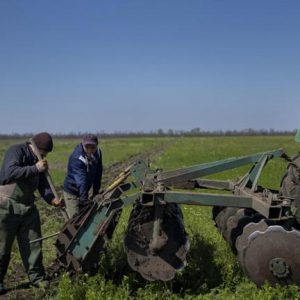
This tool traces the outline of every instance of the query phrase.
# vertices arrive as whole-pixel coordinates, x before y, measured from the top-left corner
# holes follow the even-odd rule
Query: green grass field
[[[186,268],[179,272],[173,280],[167,283],[159,282],[150,283],[145,280],[128,266],[122,243],[124,233],[131,207],[125,209],[106,253],[102,258],[99,274],[93,277],[88,277],[83,275],[72,281],[67,274],[62,275],[57,282],[52,284],[52,288],[45,298],[52,299],[181,299],[300,299],[300,291],[297,286],[271,288],[268,284],[259,289],[245,277],[241,271],[234,255],[215,227],[211,217],[211,207],[201,207],[183,206],[185,225],[191,241],[191,249],[188,256],[188,264]],[[166,150],[152,159],[151,168],[163,168],[165,171],[200,163],[213,161],[236,156],[241,156],[272,149],[285,148],[290,156],[299,152],[300,145],[294,142],[293,136],[275,137],[230,137],[166,138],[108,139],[102,140],[101,145],[105,170],[111,165],[125,160],[131,156],[141,153],[153,147],[161,146]],[[52,176],[56,186],[61,190],[65,173],[68,157],[78,140],[68,140],[56,139],[54,151],[48,157]],[[278,159],[269,163],[264,172],[259,183],[266,187],[278,189],[281,178],[285,171],[286,165],[282,160]],[[42,201],[38,201],[42,219],[42,230],[44,235],[58,231],[62,224],[62,218],[53,218],[51,212],[52,208],[48,206]],[[21,264],[16,244],[13,250],[12,262],[7,276],[16,286],[20,283],[17,279],[21,270],[15,267]],[[211,176],[216,179],[233,179],[244,174],[248,170],[247,166]],[[54,240],[49,239],[43,243],[45,267],[55,258],[55,250],[52,244]],[[7,147],[17,141],[5,140],[0,142],[0,163]],[[32,298],[39,291],[31,291]],[[21,276],[21,280],[26,281],[26,278]],[[13,291],[10,299],[14,299]]]

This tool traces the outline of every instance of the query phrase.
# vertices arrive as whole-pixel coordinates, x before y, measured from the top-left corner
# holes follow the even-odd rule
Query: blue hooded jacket
[[[102,155],[100,149],[97,149],[96,153],[89,159],[83,149],[82,143],[76,146],[73,152],[69,157],[68,168],[66,177],[64,181],[64,189],[66,192],[76,196],[80,198],[80,201],[84,202],[88,200],[88,194],[91,187],[93,187],[93,196],[99,192],[101,186],[102,170]]]

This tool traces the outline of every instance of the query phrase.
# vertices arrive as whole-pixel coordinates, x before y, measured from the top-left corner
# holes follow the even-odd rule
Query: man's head
[[[85,134],[87,135],[83,136],[82,143],[85,153],[89,156],[90,156],[96,152],[97,150],[98,143],[98,139],[96,135],[90,134]]]
[[[52,138],[50,134],[46,132],[42,132],[33,136],[32,139],[36,145],[42,157],[44,157],[48,154],[47,153],[52,151],[53,147],[53,143]]]

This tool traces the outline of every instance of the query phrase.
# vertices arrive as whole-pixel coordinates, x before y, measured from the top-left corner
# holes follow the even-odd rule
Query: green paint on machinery
[[[298,142],[300,142],[300,131],[299,129],[296,133],[295,137],[295,141]]]
[[[300,155],[290,159],[282,149],[278,149],[243,157],[233,158],[191,166],[173,171],[153,171],[142,161],[137,161],[122,172],[104,192],[96,196],[90,205],[82,210],[64,225],[56,240],[57,259],[61,267],[69,271],[93,273],[97,272],[100,256],[103,252],[117,225],[123,207],[129,205],[133,206],[124,240],[124,246],[130,266],[148,280],[171,280],[177,271],[186,265],[186,256],[189,249],[189,240],[184,228],[183,216],[179,204],[213,206],[213,218],[218,229],[236,254],[242,268],[246,275],[259,286],[268,281],[271,285],[296,283],[300,286],[300,198]],[[268,190],[258,185],[258,179],[267,163],[274,158],[282,158],[288,162],[287,172],[281,181],[281,191]],[[235,181],[204,179],[202,177],[250,164],[251,168],[242,178]],[[228,191],[224,194],[204,193],[204,189]]]

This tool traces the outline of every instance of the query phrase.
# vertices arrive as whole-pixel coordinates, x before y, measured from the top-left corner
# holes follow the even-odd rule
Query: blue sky
[[[30,1],[0,0],[0,133],[48,131],[54,133],[84,132],[145,131],[164,129],[188,130],[198,127],[204,130],[240,130],[248,128],[259,129],[293,130],[300,127],[300,0],[117,0],[78,1],[74,0]]]

